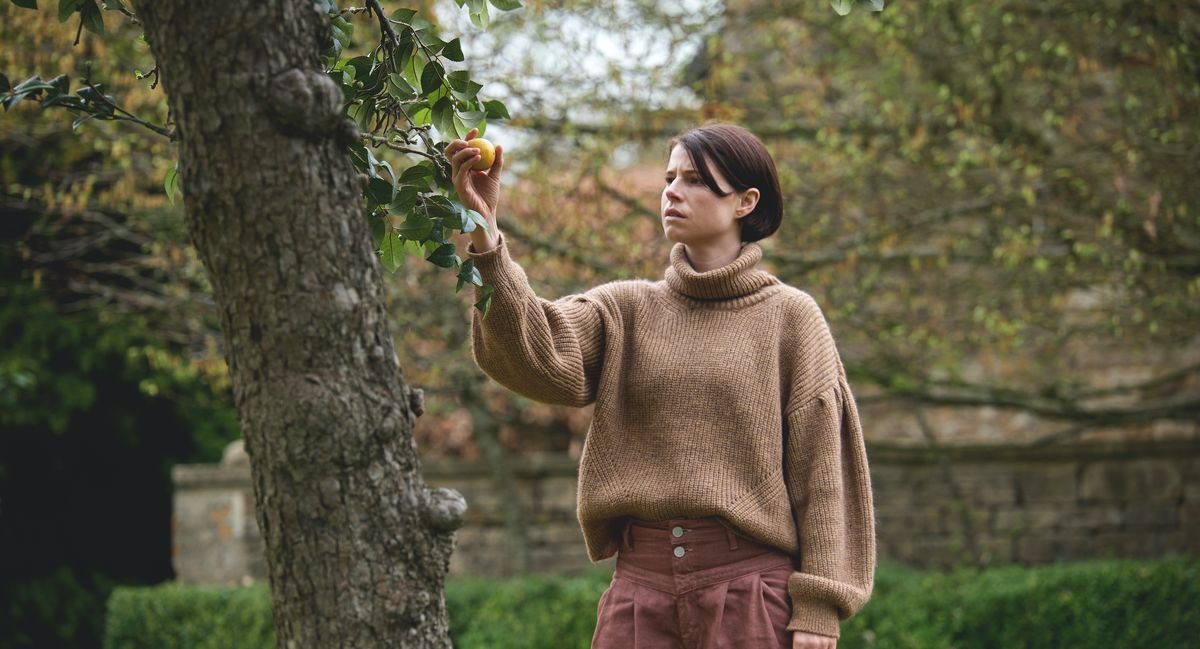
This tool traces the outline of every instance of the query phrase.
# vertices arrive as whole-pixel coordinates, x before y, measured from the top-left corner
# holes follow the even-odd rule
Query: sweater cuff
[[[802,631],[837,638],[840,633],[840,620],[837,608],[827,603],[813,600],[800,600],[793,598],[791,617],[786,629],[790,631]]]
[[[510,279],[519,282],[525,281],[523,277],[519,277],[523,272],[520,268],[511,258],[503,233],[501,233],[496,247],[488,251],[478,252],[469,243],[465,251],[467,256],[474,261],[475,266],[486,284],[495,286],[508,284]],[[476,292],[481,290],[478,286]]]

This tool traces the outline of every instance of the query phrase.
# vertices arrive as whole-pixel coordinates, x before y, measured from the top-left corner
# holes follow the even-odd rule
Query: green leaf
[[[445,197],[440,194],[430,194],[425,200],[425,208],[430,216],[434,218],[442,218],[447,221],[456,229],[461,226],[462,216],[450,199]]]
[[[397,231],[400,237],[407,240],[422,241],[428,237],[433,228],[433,221],[425,215],[413,211],[399,227]]]
[[[411,100],[417,96],[417,92],[405,79],[402,75],[394,73],[389,76],[390,84],[388,94],[397,99],[403,101]]]
[[[458,99],[463,102],[474,104],[479,91],[483,88],[482,84],[468,80],[463,89],[452,89],[453,95]]]
[[[461,218],[458,208],[445,196],[438,194],[429,195],[425,203],[431,217],[449,219],[453,220]]]
[[[443,135],[448,135],[454,132],[454,125],[453,121],[454,115],[453,104],[448,97],[444,97],[438,100],[432,109],[432,117],[434,125]]]
[[[480,272],[474,266],[474,259],[468,259],[462,262],[460,269],[457,275],[458,280],[456,288],[456,293],[460,291],[466,283],[470,283],[478,286],[482,286],[482,280]]]
[[[522,6],[519,0],[490,0],[491,5],[502,11],[512,11],[521,8]]]
[[[456,138],[465,139],[466,135],[470,129],[463,121],[457,113],[455,113],[452,118],[452,130]],[[481,128],[478,134],[481,138],[484,134],[484,129]]]
[[[481,312],[482,317],[486,318],[490,310],[491,300],[494,290],[493,286],[485,285],[479,289],[478,294],[481,297],[474,304],[475,308]]]
[[[391,182],[379,177],[375,177],[369,179],[365,194],[368,200],[368,207],[390,204],[393,198],[394,188]]]
[[[490,23],[487,0],[468,0],[467,4],[471,21],[474,24],[480,29],[486,30]]]
[[[414,88],[421,87],[421,83],[424,73],[425,64],[421,58],[414,54],[410,54],[402,58],[401,73],[404,79]]]
[[[397,191],[391,202],[388,206],[389,211],[395,214],[402,214],[406,215],[410,214],[417,201],[419,190],[417,186],[411,185],[402,185]]]
[[[484,102],[484,106],[486,113],[487,119],[511,119],[508,111],[504,104],[498,100],[489,100]]]
[[[399,182],[403,185],[416,185],[428,187],[430,179],[434,178],[434,172],[429,163],[419,163],[406,169],[401,175]]]
[[[442,51],[442,55],[446,57],[449,60],[456,62],[463,62],[465,58],[459,38],[456,38],[446,44]]]
[[[86,0],[81,9],[81,19],[84,28],[93,33],[99,35],[104,35],[105,31],[102,13],[95,0]]]
[[[490,227],[485,217],[474,209],[464,208],[465,215],[467,220],[474,223],[476,226],[480,227],[486,232],[490,232]]]
[[[64,22],[75,12],[80,8],[85,0],[59,0],[58,11],[58,15],[60,22]]]
[[[431,254],[427,258],[428,261],[442,268],[451,268],[456,266],[460,263],[458,258],[455,253],[455,246],[451,243],[446,243],[441,245]]]
[[[57,107],[61,107],[73,110],[78,110],[82,111],[87,109],[87,105],[78,97],[66,94],[58,94],[56,95],[49,95],[41,104],[42,108]]]
[[[460,91],[466,91],[469,87],[470,81],[469,72],[465,70],[455,70],[447,74],[446,79],[452,89]]]
[[[331,19],[331,28],[332,36],[342,49],[347,48],[350,46],[354,29],[354,25],[344,18],[339,16]]]
[[[385,236],[380,249],[380,259],[383,266],[390,272],[395,272],[403,262],[404,254],[404,248],[400,241],[395,237]]]
[[[68,75],[59,75],[48,81],[49,88],[47,90],[47,95],[52,96],[66,94],[69,92],[70,82]],[[91,88],[84,88],[89,90]]]
[[[857,0],[856,4],[861,9],[862,9],[874,12],[882,12],[884,9],[884,0]]]
[[[835,12],[840,16],[844,16],[849,14],[852,8],[853,0],[831,0],[830,4]]]
[[[351,59],[346,62],[346,69],[353,69],[353,78],[363,83],[368,83],[368,79],[374,66],[374,62],[370,57],[364,56],[359,56]]]
[[[486,111],[465,111],[459,113],[459,116],[468,128],[478,126],[483,123],[487,116]]]
[[[456,204],[456,207],[459,208],[458,213],[458,227],[464,234],[468,234],[474,231],[478,224],[468,216],[466,209]]]
[[[371,131],[371,123],[375,116],[375,99],[369,98],[351,106],[349,112],[350,117],[356,121],[362,131],[367,132]]]
[[[37,0],[12,0],[13,4],[19,7],[30,9],[37,9]]]
[[[95,118],[97,116],[91,113],[87,113],[73,120],[72,125],[72,130],[75,131],[83,124]]]
[[[375,243],[377,250],[382,249],[385,237],[387,237],[389,233],[388,225],[383,216],[372,211],[366,214],[372,237],[372,239]]]
[[[178,164],[177,164],[167,172],[164,180],[164,190],[168,199],[173,206],[175,202],[175,196],[178,186]]]
[[[435,61],[427,65],[422,72],[420,82],[420,87],[425,94],[430,94],[442,86],[444,75],[440,64]]]
[[[415,16],[417,12],[416,10],[407,8],[401,8],[393,12],[390,17],[390,20],[401,23],[410,24]]]
[[[371,170],[371,166],[369,160],[370,155],[369,151],[362,142],[354,142],[349,145],[349,148],[352,162],[356,170],[360,172],[367,173]]]
[[[416,126],[427,126],[432,124],[432,112],[430,108],[425,106],[415,110],[411,115],[412,123]]]

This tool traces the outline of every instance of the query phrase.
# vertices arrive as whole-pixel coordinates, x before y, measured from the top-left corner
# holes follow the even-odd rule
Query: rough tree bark
[[[380,273],[361,199],[361,186],[344,147],[357,133],[340,113],[341,92],[322,71],[317,54],[327,37],[328,20],[312,1],[140,0],[135,4],[157,62],[177,128],[185,209],[192,240],[209,274],[221,321],[240,422],[251,459],[259,523],[265,543],[279,646],[286,649],[345,647],[449,647],[442,589],[455,529],[466,505],[456,493],[429,489],[421,478],[411,429],[420,412],[419,393],[405,384],[387,327]]]

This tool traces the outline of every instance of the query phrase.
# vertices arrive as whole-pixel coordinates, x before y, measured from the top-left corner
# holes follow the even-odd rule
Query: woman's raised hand
[[[463,205],[478,212],[485,218],[489,225],[488,232],[478,227],[470,233],[472,246],[476,252],[483,252],[495,248],[499,242],[499,234],[496,215],[500,189],[500,183],[503,164],[503,150],[498,144],[495,148],[495,159],[490,169],[483,171],[473,170],[471,165],[481,158],[480,150],[469,146],[467,141],[477,136],[477,129],[472,129],[466,135],[465,139],[455,139],[448,144],[444,152],[452,167],[452,181]]]

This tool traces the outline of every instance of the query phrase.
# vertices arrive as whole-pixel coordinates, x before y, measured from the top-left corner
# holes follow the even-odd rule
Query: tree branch
[[[1164,419],[1177,420],[1194,420],[1200,416],[1200,399],[1189,396],[1145,401],[1130,407],[1087,407],[1083,402],[1103,397],[1135,392],[1170,381],[1178,381],[1195,372],[1200,366],[1192,366],[1140,384],[1097,391],[1045,395],[1002,387],[943,382],[930,382],[912,387],[897,387],[886,373],[861,367],[853,367],[853,372],[868,378],[888,391],[888,395],[861,399],[865,403],[902,399],[922,404],[957,407],[994,407],[1025,411],[1043,418],[1074,421],[1090,426],[1101,425],[1107,426],[1140,423]]]
[[[176,139],[174,130],[144,120],[121,107],[111,100],[96,86],[90,81],[90,70],[83,80],[85,85],[93,91],[98,101],[110,107],[116,114],[104,116],[92,112],[92,117],[96,119],[106,119],[114,121],[131,121],[171,140]]]
[[[367,6],[376,16],[380,25],[381,35],[381,42],[390,49],[399,41],[399,37],[392,27],[388,18],[384,13],[382,8],[377,0],[367,0]]]
[[[360,135],[362,141],[377,147],[383,146],[396,151],[404,153],[418,155],[436,162],[438,161],[438,156],[423,150],[414,148],[400,144],[383,136],[374,135],[369,133],[365,133]]]

